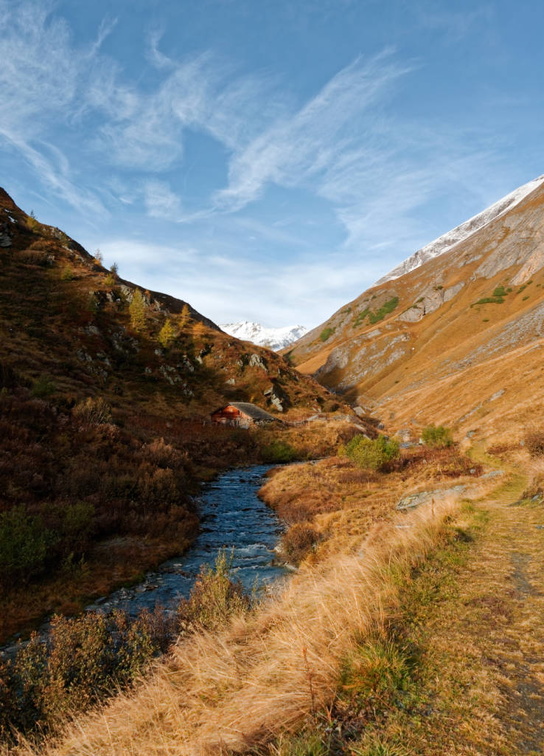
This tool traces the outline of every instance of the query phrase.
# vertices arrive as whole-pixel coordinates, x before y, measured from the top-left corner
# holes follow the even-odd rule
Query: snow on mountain
[[[249,341],[257,345],[266,347],[272,350],[277,351],[287,346],[302,337],[309,330],[304,326],[300,325],[275,328],[267,328],[258,323],[246,321],[220,325],[221,329],[230,335],[242,340]]]
[[[544,181],[544,174],[520,187],[491,206],[417,251],[398,266],[376,282],[378,285],[397,278],[420,266],[427,261],[444,253],[460,242],[465,240],[474,233],[502,215],[539,187]]]

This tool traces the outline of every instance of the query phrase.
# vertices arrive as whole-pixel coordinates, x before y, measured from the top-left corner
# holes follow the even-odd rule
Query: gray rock
[[[249,363],[248,363],[250,367],[257,367],[263,370],[267,371],[267,365],[266,360],[255,353],[252,353],[249,358]]]

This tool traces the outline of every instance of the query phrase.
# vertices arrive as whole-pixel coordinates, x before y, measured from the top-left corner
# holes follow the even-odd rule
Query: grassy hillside
[[[208,426],[209,413],[233,399],[255,402],[281,418],[298,418],[341,406],[312,379],[301,377],[281,356],[230,337],[186,303],[162,294],[146,291],[121,278],[58,229],[44,225],[18,208],[4,191],[0,190],[0,522],[0,589],[4,609],[0,622],[0,640],[52,611],[71,612],[116,585],[137,579],[145,569],[186,548],[199,529],[193,498],[199,482],[223,467],[263,459],[263,445],[256,434]]]
[[[329,320],[301,339],[289,351],[290,358],[303,373],[314,374],[320,382],[373,411],[395,428],[412,427],[415,433],[430,422],[445,423],[472,437],[519,441],[527,424],[542,410],[543,380],[539,353],[544,342],[541,324],[544,305],[544,190],[541,186],[515,207],[445,253],[397,279],[372,288],[334,314]]]

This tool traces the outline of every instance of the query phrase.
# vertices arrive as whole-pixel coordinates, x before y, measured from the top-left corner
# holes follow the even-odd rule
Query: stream
[[[225,548],[232,559],[231,578],[240,581],[247,590],[262,588],[288,573],[287,568],[274,563],[274,549],[283,530],[281,522],[274,512],[259,499],[257,493],[271,464],[228,470],[211,483],[205,485],[198,504],[202,530],[194,543],[182,556],[172,558],[147,575],[142,582],[131,588],[122,588],[86,607],[87,611],[108,611],[120,608],[133,617],[143,609],[152,610],[157,604],[167,609],[174,609],[181,598],[187,598],[203,564],[213,566],[220,551]]]

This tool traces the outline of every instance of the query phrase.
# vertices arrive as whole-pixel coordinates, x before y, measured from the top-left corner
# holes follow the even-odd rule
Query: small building
[[[246,429],[253,425],[261,425],[279,421],[275,417],[258,406],[248,402],[233,402],[211,413],[211,418],[212,422]]]

